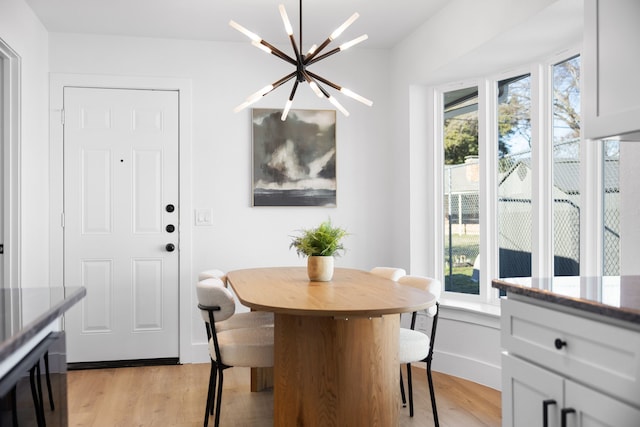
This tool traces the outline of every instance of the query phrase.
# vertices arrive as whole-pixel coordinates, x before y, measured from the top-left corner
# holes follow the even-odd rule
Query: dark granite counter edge
[[[21,331],[0,344],[0,360],[6,359],[10,354],[14,352],[59,317],[76,303],[82,299],[86,294],[86,288],[82,287],[80,288],[74,288],[73,292],[41,315],[29,324],[24,326]]]
[[[513,284],[499,280],[492,280],[492,287],[511,293],[529,297],[543,301],[577,309],[623,321],[640,324],[640,312],[632,309],[619,308],[596,302],[583,299],[566,296],[546,290]]]

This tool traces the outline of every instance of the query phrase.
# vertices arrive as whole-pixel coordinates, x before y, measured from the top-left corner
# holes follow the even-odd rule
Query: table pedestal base
[[[274,426],[318,426],[322,427],[339,426],[398,426],[399,387],[398,337],[400,316],[396,314],[373,318],[336,319],[329,317],[300,316],[275,313]]]

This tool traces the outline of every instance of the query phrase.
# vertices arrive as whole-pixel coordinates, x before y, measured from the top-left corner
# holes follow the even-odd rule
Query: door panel
[[[566,384],[566,395],[565,406],[576,410],[574,414],[569,414],[567,418],[569,426],[584,427],[636,427],[640,425],[640,410],[589,388],[583,386],[567,379]]]
[[[503,354],[502,359],[503,380],[502,401],[503,412],[502,427],[518,427],[543,426],[543,401],[548,400],[554,400],[558,403],[548,408],[547,420],[549,427],[560,427],[559,408],[563,401],[564,386],[563,379],[559,376],[515,357]]]
[[[87,289],[87,297],[66,318],[65,328],[68,334],[68,362],[81,362],[178,357],[178,276],[179,250],[168,252],[165,246],[170,243],[179,248],[178,233],[166,233],[166,224],[178,225],[178,92],[165,91],[84,88],[64,88],[65,119],[64,136],[65,286],[84,285]],[[169,203],[177,207],[170,212],[165,208]]]
[[[87,293],[91,295],[91,298],[87,298],[81,305],[82,315],[81,333],[101,332],[106,333],[112,332],[111,319],[110,313],[112,312],[111,296],[113,291],[112,270],[112,260],[86,260],[82,262],[82,272],[81,285],[87,287]],[[72,323],[67,326],[73,326]]]

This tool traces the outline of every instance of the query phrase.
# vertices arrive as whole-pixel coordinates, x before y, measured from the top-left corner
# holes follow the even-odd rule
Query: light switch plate
[[[210,208],[203,208],[201,209],[195,209],[195,226],[213,226],[213,210]]]

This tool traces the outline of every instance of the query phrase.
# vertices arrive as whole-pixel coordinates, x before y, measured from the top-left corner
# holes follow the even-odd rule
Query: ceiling
[[[287,38],[278,9],[278,4],[284,4],[294,29],[295,35],[299,40],[299,0],[26,0],[49,32],[82,33],[233,42],[247,42],[247,38],[228,25],[230,20],[234,20],[272,44],[288,44]],[[302,5],[303,45],[305,49],[314,43],[319,44],[336,28],[357,11],[361,17],[339,38],[339,42],[347,41],[366,33],[370,37],[365,43],[367,48],[388,48],[392,47],[444,7],[448,0],[305,0]]]

